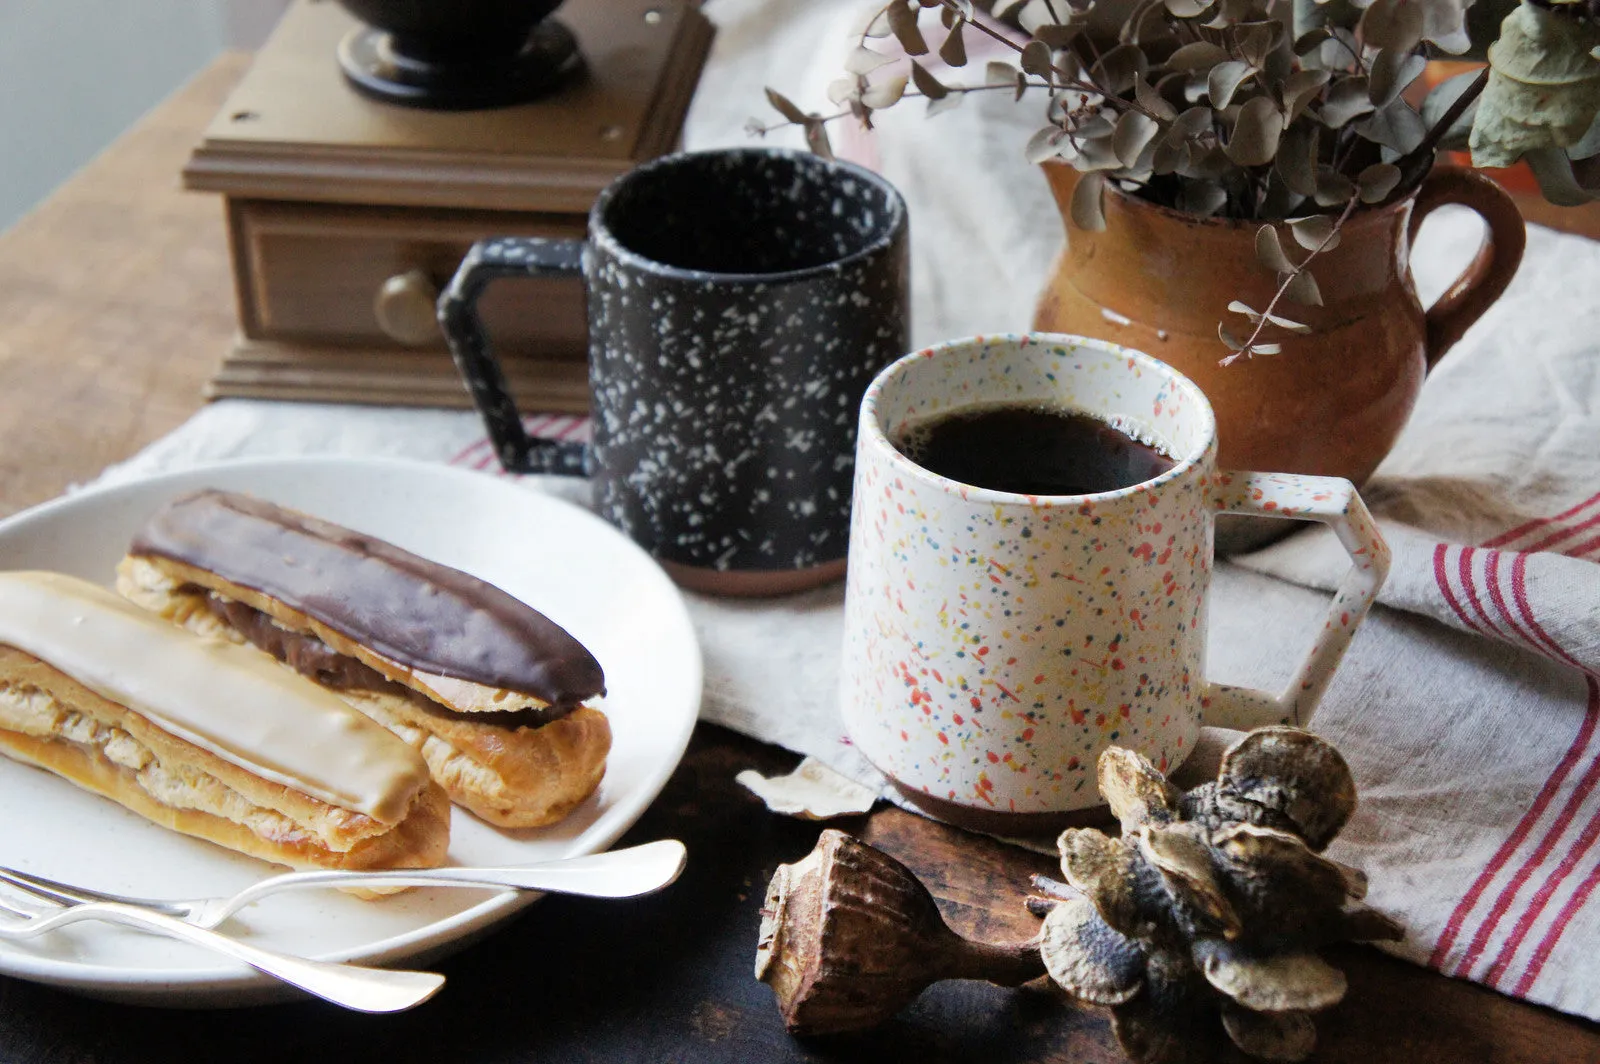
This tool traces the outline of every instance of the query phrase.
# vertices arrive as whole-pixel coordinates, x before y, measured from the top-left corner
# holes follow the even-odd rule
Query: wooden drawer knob
[[[373,303],[374,314],[380,327],[387,336],[406,346],[419,346],[436,342],[440,337],[435,308],[439,292],[433,280],[420,268],[389,277],[380,287]]]

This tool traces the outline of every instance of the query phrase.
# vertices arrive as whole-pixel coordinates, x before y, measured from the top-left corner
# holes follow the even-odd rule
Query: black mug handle
[[[526,431],[477,309],[477,301],[492,280],[505,277],[527,278],[581,276],[583,240],[519,237],[499,237],[475,242],[437,302],[437,317],[456,364],[483,419],[492,444],[503,468],[508,472],[587,476],[588,447],[580,442],[531,437]]]

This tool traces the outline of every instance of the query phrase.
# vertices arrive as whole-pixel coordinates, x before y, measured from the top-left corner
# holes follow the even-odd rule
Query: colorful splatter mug
[[[1391,556],[1351,483],[1339,478],[1217,470],[1215,424],[1210,405],[1194,383],[1154,358],[1101,341],[1033,333],[958,340],[908,355],[883,370],[865,392],[859,424],[846,605],[841,707],[851,740],[908,798],[944,819],[999,832],[1054,829],[1100,804],[1094,771],[1099,753],[1111,744],[1133,747],[1167,771],[1190,753],[1202,722],[1241,727],[1280,721],[1306,723],[1385,576]],[[1286,690],[1278,695],[1209,683],[1203,678],[1214,517],[1224,511],[1317,521],[1331,525],[1355,563],[1335,596],[1324,629]],[[1130,487],[1084,495],[1026,495],[971,486],[929,472],[895,448],[905,429],[956,411],[1022,402],[1087,412],[1157,444],[1176,461],[1168,471]]]

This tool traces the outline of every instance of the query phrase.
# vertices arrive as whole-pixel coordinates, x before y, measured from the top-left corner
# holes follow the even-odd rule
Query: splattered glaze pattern
[[[842,703],[847,729],[862,752],[897,781],[943,800],[986,811],[1029,814],[1067,811],[1100,804],[1093,776],[1098,753],[1111,743],[1136,748],[1167,770],[1186,758],[1197,736],[1203,702],[1255,707],[1270,719],[1285,715],[1284,701],[1266,694],[1211,688],[1202,677],[1213,514],[1221,506],[1334,518],[1359,501],[1342,480],[1217,473],[1214,424],[1208,404],[1193,384],[1150,357],[1097,341],[1039,334],[977,337],[913,353],[878,375],[862,403],[847,595]],[[1179,463],[1143,485],[1093,495],[1041,497],[993,491],[945,479],[913,464],[890,444],[906,426],[957,407],[1016,401],[1046,402],[1093,413],[1161,446]],[[1382,545],[1361,509],[1362,520],[1344,526],[1373,562],[1338,612],[1349,623],[1323,641],[1299,682],[1297,705],[1307,713],[1380,582]]]
[[[593,439],[586,456],[598,511],[657,558],[696,568],[745,571],[806,569],[840,559],[846,552],[858,406],[866,386],[908,344],[909,250],[905,205],[895,188],[867,170],[801,153],[758,148],[671,155],[639,167],[611,185],[596,202],[580,263],[588,291]],[[469,312],[474,289],[460,274],[441,304],[441,319],[501,458],[549,472],[580,472],[579,451],[527,440]],[[554,241],[503,239],[478,245],[471,254],[506,272],[527,259],[529,272],[562,266]]]

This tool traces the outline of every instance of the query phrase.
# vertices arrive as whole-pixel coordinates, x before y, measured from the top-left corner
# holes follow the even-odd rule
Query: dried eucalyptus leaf
[[[1250,349],[1252,356],[1257,355],[1273,355],[1280,354],[1283,349],[1282,344],[1276,343],[1258,343],[1253,345]]]
[[[1373,112],[1375,108],[1371,100],[1368,78],[1361,75],[1339,77],[1332,82],[1320,112],[1323,123],[1330,128],[1339,129],[1357,117]]]
[[[908,55],[915,56],[926,55],[929,50],[918,25],[918,7],[914,4],[909,5],[897,0],[888,7],[888,20],[890,30]]]
[[[1369,80],[1369,98],[1375,107],[1382,108],[1390,102],[1417,78],[1421,75],[1427,64],[1426,58],[1419,54],[1391,49],[1383,49],[1374,59],[1370,67]]]
[[[1331,251],[1338,246],[1340,237],[1336,230],[1335,219],[1329,215],[1317,214],[1299,218],[1289,219],[1287,223],[1293,237],[1300,246],[1309,250]]]
[[[1320,206],[1343,206],[1356,192],[1356,187],[1349,178],[1326,166],[1318,166],[1314,201]]]
[[[1424,16],[1420,4],[1413,0],[1376,0],[1364,11],[1359,24],[1361,39],[1370,47],[1409,52],[1421,42],[1424,29]]]
[[[1399,168],[1389,163],[1377,163],[1363,169],[1356,179],[1357,188],[1362,202],[1372,204],[1381,202],[1388,197],[1401,180],[1402,175]]]
[[[1298,304],[1312,306],[1323,306],[1322,296],[1313,276],[1308,270],[1303,269],[1290,278],[1284,288],[1284,298]]]
[[[1074,226],[1087,231],[1103,231],[1105,227],[1102,198],[1105,181],[1104,175],[1100,173],[1087,173],[1080,178],[1071,198],[1069,214]]]
[[[888,56],[863,46],[858,46],[853,50],[844,63],[844,69],[851,74],[865,75],[893,61],[893,57]]]
[[[802,125],[808,121],[808,115],[800,108],[785,96],[770,88],[765,88],[767,101],[788,121]]]
[[[1241,107],[1233,131],[1225,150],[1231,160],[1241,166],[1257,166],[1271,163],[1277,151],[1284,125],[1283,116],[1273,101],[1265,97],[1253,97]]]
[[[1159,119],[1171,121],[1177,118],[1177,110],[1152,87],[1144,77],[1136,77],[1133,87],[1136,102]]]
[[[1133,44],[1121,44],[1106,52],[1091,67],[1095,83],[1113,95],[1121,95],[1131,90],[1136,79],[1143,77],[1149,68],[1148,60],[1141,48]]]
[[[1425,126],[1433,130],[1461,95],[1470,88],[1480,75],[1477,71],[1468,71],[1445,80],[1430,90],[1424,101],[1420,112]],[[1471,130],[1476,116],[1480,100],[1474,99],[1443,134],[1438,143],[1439,150],[1467,150]]]
[[[1238,52],[1247,63],[1256,68],[1261,68],[1269,56],[1283,40],[1284,25],[1275,18],[1261,21],[1245,22],[1234,25],[1232,32]]]
[[[1283,248],[1278,234],[1272,225],[1263,225],[1257,231],[1255,241],[1256,258],[1261,267],[1269,273],[1277,274],[1291,271],[1295,268]]]
[[[1600,27],[1591,21],[1564,17],[1522,3],[1502,22],[1500,38],[1489,48],[1490,78],[1481,96],[1470,139],[1474,166],[1507,167],[1528,151],[1544,147],[1568,147],[1584,136],[1600,112],[1600,61],[1591,52],[1600,42]]]
[[[1189,166],[1182,172],[1184,176],[1196,179],[1202,179],[1215,183],[1225,176],[1237,173],[1237,168],[1221,147],[1213,146],[1199,150],[1191,148]],[[1223,203],[1219,203],[1213,210],[1220,208],[1226,200],[1226,191],[1223,189]],[[1208,193],[1200,202],[1210,198]]]
[[[943,97],[929,100],[925,112],[925,117],[931,118],[959,107],[965,98],[966,93],[952,92]]]
[[[1050,977],[1067,992],[1082,1001],[1102,1005],[1119,1005],[1131,999],[1143,988],[1144,957],[1135,945],[1112,930],[1100,917],[1093,904],[1085,897],[1059,903],[1045,918],[1042,928],[1041,955]]]
[[[898,102],[903,96],[908,83],[908,76],[904,74],[896,74],[871,84],[861,95],[862,103],[873,109],[887,108]]]
[[[1018,71],[1010,64],[998,61],[989,61],[985,68],[985,84],[990,85],[1011,85],[1018,76]]]
[[[1212,67],[1207,77],[1208,94],[1212,107],[1219,110],[1227,107],[1241,84],[1255,73],[1249,64],[1231,60]]]
[[[861,79],[854,77],[846,77],[836,79],[828,84],[827,95],[830,101],[837,105],[842,105],[854,98],[858,98],[862,95],[861,88]]]
[[[1581,206],[1600,197],[1600,191],[1585,189],[1577,180],[1571,159],[1561,148],[1545,147],[1527,150],[1523,156],[1534,176],[1545,199],[1551,203],[1562,207]]]
[[[1112,140],[1114,152],[1125,166],[1132,167],[1160,132],[1159,123],[1137,112],[1129,110],[1123,113],[1117,121]]]
[[[919,92],[930,100],[941,100],[949,93],[949,89],[930,73],[918,61],[912,60],[910,64],[911,81]]]
[[[1180,143],[1212,129],[1214,121],[1214,113],[1209,106],[1195,106],[1187,109],[1175,119],[1166,137],[1169,142]]]
[[[871,20],[862,32],[863,36],[877,39],[886,38],[892,35],[892,31],[887,10],[880,10]]]
[[[1036,131],[1025,144],[1024,155],[1028,163],[1036,165],[1060,154],[1062,143],[1066,137],[1065,131],[1055,126],[1047,126]]]
[[[820,117],[807,120],[804,125],[805,136],[809,149],[815,154],[825,159],[833,160],[835,156],[826,129],[825,123]]]
[[[1288,188],[1301,197],[1315,197],[1317,189],[1315,166],[1316,142],[1316,130],[1308,123],[1290,125],[1281,140],[1278,153],[1274,161],[1274,169]]]
[[[1231,351],[1239,352],[1245,349],[1245,342],[1237,337],[1220,322],[1217,328],[1219,338]]]
[[[1210,42],[1201,41],[1183,45],[1170,56],[1163,66],[1171,71],[1208,70],[1220,63],[1228,61],[1230,57],[1226,49]]]
[[[1190,154],[1187,145],[1182,142],[1173,143],[1170,139],[1162,139],[1157,145],[1151,160],[1152,171],[1158,175],[1166,175],[1180,172],[1187,168]]]
[[[1210,9],[1215,0],[1164,0],[1166,10],[1174,17],[1184,19],[1198,17]]]
[[[1299,118],[1309,103],[1318,96],[1324,86],[1329,82],[1331,75],[1326,70],[1302,70],[1292,73],[1282,84],[1281,97],[1288,122],[1292,123]]]
[[[1273,325],[1295,334],[1306,335],[1314,331],[1310,325],[1276,315],[1266,315],[1266,320]]]
[[[1085,29],[1085,25],[1075,22],[1041,25],[1034,32],[1034,39],[1043,43],[1053,51],[1067,48]]]
[[[1026,73],[1050,81],[1052,73],[1051,55],[1049,47],[1042,42],[1033,39],[1024,48],[1020,57],[1021,68]]]
[[[1232,312],[1246,316],[1253,323],[1260,321],[1262,317],[1262,312],[1258,311],[1241,301],[1235,300],[1229,303],[1227,309]]]
[[[951,29],[940,48],[938,53],[941,60],[951,67],[956,68],[964,66],[967,62],[967,55],[963,37],[964,21],[957,21]]]
[[[1426,137],[1427,129],[1420,115],[1402,98],[1396,98],[1366,118],[1352,124],[1351,129],[1363,138],[1390,149],[1402,156],[1416,150]]]
[[[1467,23],[1467,10],[1474,0],[1414,0],[1423,12],[1423,40],[1450,54],[1459,54],[1468,50],[1471,45]]]

